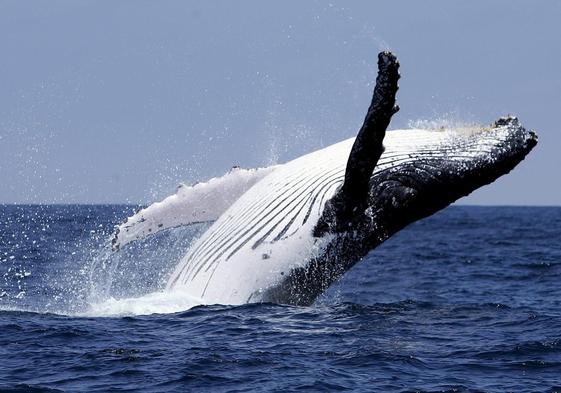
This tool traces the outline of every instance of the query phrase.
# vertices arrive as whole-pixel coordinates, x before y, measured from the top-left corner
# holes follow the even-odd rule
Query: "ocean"
[[[452,206],[427,219],[414,223],[371,252],[310,308],[272,304],[251,304],[242,306],[198,305],[191,299],[170,297],[162,292],[168,276],[193,239],[205,228],[204,224],[168,231],[112,254],[108,245],[114,226],[132,213],[134,206],[110,205],[1,205],[0,210],[0,392],[139,392],[264,392],[317,391],[412,392],[561,392],[561,207],[480,207]]]

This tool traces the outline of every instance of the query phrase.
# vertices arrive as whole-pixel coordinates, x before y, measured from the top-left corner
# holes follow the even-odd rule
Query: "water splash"
[[[408,127],[412,129],[421,129],[433,131],[445,132],[463,135],[473,135],[490,128],[477,122],[467,120],[455,112],[449,112],[442,115],[427,119],[417,119],[408,121]]]
[[[418,129],[437,130],[461,128],[467,128],[472,127],[477,125],[477,123],[469,121],[454,112],[450,112],[443,114],[429,118],[413,119],[408,121],[408,128]]]
[[[162,294],[169,275],[190,244],[206,227],[202,224],[170,230],[134,244],[116,253],[111,252],[109,240],[115,224],[131,213],[132,206],[93,206],[89,205],[19,206],[0,205],[0,310],[20,311],[69,315],[112,315],[160,312],[172,312],[186,309],[200,303],[179,294]]]
[[[202,302],[181,292],[169,292],[163,291],[169,275],[191,244],[209,224],[207,223],[172,229],[155,235],[147,239],[133,243],[116,253],[111,251],[109,244],[105,244],[92,261],[89,273],[89,292],[87,298],[87,306],[85,311],[78,311],[78,315],[110,316],[176,312],[186,310]]]
[[[104,301],[91,304],[86,311],[76,314],[77,316],[92,317],[113,317],[139,315],[160,314],[166,314],[184,311],[196,306],[204,304],[202,300],[194,297],[182,291],[158,291],[143,296],[137,297],[118,299],[110,297]]]

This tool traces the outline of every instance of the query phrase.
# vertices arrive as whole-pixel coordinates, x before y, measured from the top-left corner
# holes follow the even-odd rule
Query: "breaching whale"
[[[434,213],[512,170],[537,144],[537,134],[525,129],[515,117],[502,117],[491,125],[431,130],[415,129],[386,131],[392,116],[399,109],[395,103],[400,64],[391,52],[381,52],[378,61],[379,71],[371,104],[362,127],[357,136],[303,156],[282,165],[250,170],[235,168],[224,176],[191,187],[183,186],[173,195],[140,211],[118,227],[113,239],[113,248],[117,250],[128,243],[169,228],[206,221],[215,221],[189,248],[170,276],[166,291],[180,290],[209,304],[242,304],[250,302],[271,302],[308,305],[370,251],[409,224]]]

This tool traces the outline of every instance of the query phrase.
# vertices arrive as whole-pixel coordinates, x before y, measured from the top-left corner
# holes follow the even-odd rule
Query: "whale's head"
[[[372,234],[374,242],[379,242],[414,221],[432,214],[462,197],[508,173],[530,152],[537,143],[536,133],[523,128],[516,117],[504,117],[487,127],[472,127],[443,131],[418,132],[418,136],[412,135],[413,140],[411,144],[417,147],[406,153],[406,157],[400,159],[399,152],[394,165],[389,161],[386,166],[382,163],[373,174],[370,182],[369,215],[374,218],[372,222],[377,226]],[[391,157],[391,139],[387,144],[386,154]],[[401,150],[396,146],[395,151]]]

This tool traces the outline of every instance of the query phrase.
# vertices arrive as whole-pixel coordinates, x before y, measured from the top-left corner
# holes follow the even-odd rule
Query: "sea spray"
[[[89,306],[84,314],[106,315],[113,315],[145,313],[163,313],[181,311],[201,303],[195,299],[191,299],[180,293],[166,293],[164,289],[169,275],[186,251],[191,243],[209,224],[197,224],[186,227],[170,229],[146,239],[133,243],[116,252],[111,251],[109,244],[105,244],[94,258],[91,265],[88,301]]]
[[[119,303],[118,314],[134,314],[142,300],[135,303],[134,299],[146,297],[145,302],[153,301],[153,306],[143,307],[150,312],[166,312],[189,308],[197,302],[179,301],[180,294],[172,294],[171,306],[164,306],[163,294],[156,294],[163,290],[170,272],[179,261],[191,243],[206,226],[202,224],[168,230],[151,238],[126,247],[116,253],[111,251],[110,236],[115,225],[131,214],[132,206],[124,205],[94,205],[16,206],[2,205],[0,211],[0,310],[24,311],[65,315],[87,315],[94,312],[101,315],[103,306],[110,315],[110,304]],[[126,306],[131,307],[131,311],[127,313]]]

